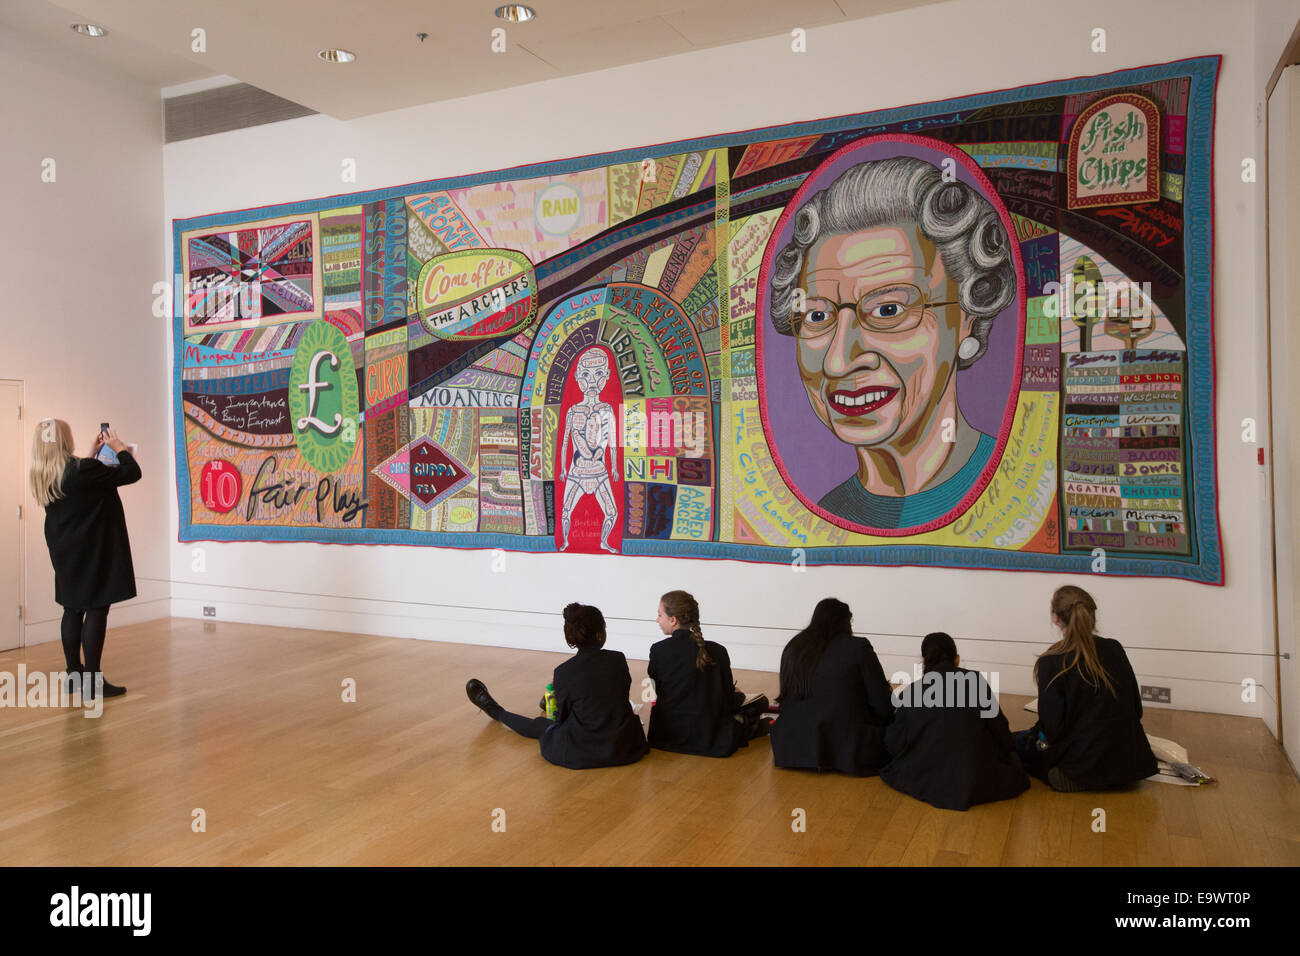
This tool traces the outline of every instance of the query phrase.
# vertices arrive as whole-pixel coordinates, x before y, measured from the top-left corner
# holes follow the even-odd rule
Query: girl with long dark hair
[[[780,670],[780,713],[771,729],[772,750],[776,767],[833,770],[860,776],[874,775],[888,759],[883,735],[894,714],[889,684],[869,640],[851,634],[852,614],[847,604],[831,597],[818,602],[808,627],[791,639],[783,652]]]

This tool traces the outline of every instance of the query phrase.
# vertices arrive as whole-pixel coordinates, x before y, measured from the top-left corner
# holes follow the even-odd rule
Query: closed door
[[[1300,594],[1295,585],[1300,566],[1300,297],[1300,280],[1295,269],[1300,257],[1300,68],[1294,65],[1283,72],[1269,99],[1268,187],[1269,191],[1269,303],[1272,352],[1275,547],[1278,624],[1278,688],[1282,714],[1281,740],[1294,766],[1300,768],[1300,680],[1296,665],[1296,619],[1300,611]]]
[[[21,382],[0,381],[0,651],[23,645],[23,624],[19,615],[22,598],[22,582],[24,546],[23,515],[20,519],[20,508],[24,500],[24,465],[22,437],[24,423],[18,420],[21,403]]]

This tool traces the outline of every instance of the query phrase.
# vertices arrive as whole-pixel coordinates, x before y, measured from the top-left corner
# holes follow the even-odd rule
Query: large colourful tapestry
[[[944,101],[176,222],[175,416],[181,540],[317,541],[736,559],[801,564],[902,564],[1223,579],[1215,489],[1211,170],[1217,56]]]

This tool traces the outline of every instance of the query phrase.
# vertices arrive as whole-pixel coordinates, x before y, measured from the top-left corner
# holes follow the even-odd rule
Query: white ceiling
[[[215,76],[230,76],[320,112],[342,119],[627,64],[748,39],[789,34],[794,27],[811,28],[942,0],[530,0],[537,18],[522,24],[505,23],[492,15],[500,0],[56,0],[0,0],[0,25],[46,37],[74,54],[93,57],[106,67],[163,87]],[[358,55],[355,63],[331,66],[315,58],[316,50],[339,46]],[[90,21],[108,28],[109,36],[92,41],[69,30],[73,21]],[[491,52],[492,30],[505,29],[506,53]],[[191,51],[193,29],[206,31],[206,53]]]
[[[46,0],[0,0],[0,31],[12,35],[18,45],[25,36],[37,39],[42,49],[52,49],[57,55],[80,60],[158,88],[196,80],[212,74],[211,66],[174,54],[168,53],[125,33],[115,31],[107,37],[92,39],[74,33],[70,28],[71,23],[84,19]]]

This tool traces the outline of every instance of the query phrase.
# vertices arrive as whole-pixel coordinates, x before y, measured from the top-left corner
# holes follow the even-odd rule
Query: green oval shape
[[[431,258],[421,269],[414,288],[417,312],[424,327],[436,337],[452,340],[495,338],[523,331],[535,320],[538,307],[538,292],[535,270],[527,256],[515,249],[481,248],[447,253]]]
[[[356,449],[359,426],[359,403],[357,377],[350,347],[344,334],[328,321],[319,320],[310,324],[296,348],[290,375],[288,394],[290,425],[300,452],[310,465],[323,473],[334,472],[347,463]]]

